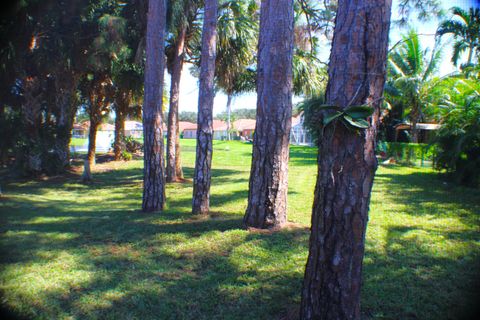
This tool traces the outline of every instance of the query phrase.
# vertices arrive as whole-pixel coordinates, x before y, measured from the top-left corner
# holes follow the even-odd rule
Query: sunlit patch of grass
[[[182,156],[186,182],[167,185],[167,206],[163,214],[140,213],[142,190],[142,161],[102,163],[93,168],[94,183],[83,185],[78,177],[25,181],[13,180],[1,185],[5,196],[0,202],[0,287],[3,306],[23,317],[41,319],[293,319],[297,316],[301,285],[307,256],[310,217],[316,173],[316,149],[306,147],[291,147],[288,206],[290,227],[278,232],[245,231],[242,226],[242,219],[247,203],[251,145],[238,142],[214,141],[211,205],[212,216],[206,217],[191,217],[192,178],[195,153],[195,140],[182,140]],[[431,169],[397,166],[379,167],[372,195],[369,225],[367,235],[362,306],[364,319],[467,319],[478,292],[474,279],[479,279],[480,235],[479,191],[455,186],[440,179]]]

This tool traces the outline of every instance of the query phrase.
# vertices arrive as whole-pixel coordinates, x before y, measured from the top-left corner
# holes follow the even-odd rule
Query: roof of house
[[[125,130],[143,130],[143,124],[141,122],[137,121],[125,121]]]
[[[107,123],[103,123],[99,125],[98,130],[101,131],[113,131],[115,130],[115,126],[111,124]],[[76,125],[78,128],[79,129],[83,128],[84,130],[88,130],[90,126],[90,121],[87,120],[79,124],[74,124],[74,128],[77,129]]]
[[[195,123],[184,121],[179,121],[179,131],[182,132],[185,130],[196,130],[197,128],[197,124]]]
[[[74,124],[73,125],[73,129],[78,130],[85,130],[88,129],[81,124],[77,123],[76,123]]]
[[[291,125],[292,127],[297,125],[301,123],[302,117],[303,115],[303,111],[300,112],[300,113],[295,116],[292,116],[292,121]]]
[[[214,131],[223,131],[227,130],[227,126],[226,122],[225,122],[221,120],[213,120],[212,126]]]
[[[432,123],[417,123],[416,126],[417,129],[422,130],[437,130],[439,129],[441,125],[440,124]],[[412,126],[411,124],[407,123],[402,123],[395,126],[396,131],[397,130],[410,130]]]
[[[256,120],[252,119],[239,119],[233,122],[233,128],[234,128],[239,131],[248,130],[255,130]]]
[[[98,130],[101,131],[113,131],[115,130],[115,126],[111,124],[107,123],[103,123],[99,126]]]

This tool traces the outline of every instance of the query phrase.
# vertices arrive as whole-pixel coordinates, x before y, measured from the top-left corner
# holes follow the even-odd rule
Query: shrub
[[[131,153],[127,151],[122,151],[121,156],[124,161],[128,161],[132,160],[133,156],[132,153]]]
[[[392,157],[401,162],[415,163],[417,161],[425,161],[423,160],[433,161],[436,147],[435,145],[424,144],[420,143],[411,143],[391,142],[387,142],[381,141],[377,143],[377,152],[383,152],[388,157]]]
[[[130,153],[136,153],[142,151],[144,146],[143,145],[143,144],[135,139],[135,138],[129,136],[124,138],[124,143],[126,151]]]

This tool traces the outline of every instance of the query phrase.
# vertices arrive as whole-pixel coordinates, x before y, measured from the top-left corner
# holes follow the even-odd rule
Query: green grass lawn
[[[77,147],[78,146],[82,146],[87,144],[88,140],[87,138],[71,138],[70,145],[71,146]]]
[[[213,175],[211,193],[211,217],[197,218],[190,215],[192,189],[191,182],[167,185],[167,210],[159,215],[138,212],[141,205],[142,161],[116,162],[96,165],[93,185],[82,185],[76,175],[33,181],[17,180],[2,182],[3,196],[0,200],[0,285],[2,306],[25,318],[54,319],[296,319],[308,244],[308,232],[316,171],[314,148],[292,147],[289,174],[289,220],[294,223],[287,229],[275,233],[249,232],[242,229],[241,220],[246,207],[251,145],[216,141],[214,145]],[[378,170],[373,192],[364,266],[362,312],[365,319],[470,319],[479,293],[480,255],[480,191],[445,184],[432,169],[382,165]],[[195,148],[193,140],[182,140],[183,162],[187,180],[192,178]]]

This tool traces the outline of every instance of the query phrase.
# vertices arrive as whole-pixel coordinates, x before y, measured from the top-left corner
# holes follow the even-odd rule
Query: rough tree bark
[[[196,160],[194,174],[193,189],[192,214],[208,214],[209,210],[209,203],[211,176],[212,146],[213,130],[212,124],[213,120],[214,81],[214,77],[216,53],[216,30],[217,8],[217,0],[206,0],[205,3],[204,26],[203,24],[200,75],[199,96],[197,126],[197,137]]]
[[[105,97],[101,91],[101,89],[97,88],[92,91],[90,96],[89,117],[90,123],[88,141],[87,159],[89,163],[90,168],[95,165],[96,138],[97,132],[102,120],[102,116],[101,112]]]
[[[329,81],[326,92],[326,103],[344,108],[349,105],[358,105],[367,104],[374,108],[374,114],[369,118],[370,128],[365,130],[350,130],[337,121],[328,125],[319,140],[318,173],[313,206],[309,255],[307,264],[302,292],[301,319],[360,319],[360,297],[362,265],[370,195],[377,163],[374,153],[380,103],[382,98],[386,72],[386,61],[391,8],[391,0],[380,1],[374,0],[339,0],[329,68]]]
[[[125,120],[131,97],[130,92],[126,91],[120,92],[116,95],[114,105],[116,117],[115,118],[115,125],[114,148],[114,159],[118,161],[122,159],[122,152],[125,148],[124,144],[125,132]]]
[[[56,156],[56,160],[58,164],[57,172],[63,171],[70,163],[70,152],[69,147],[74,120],[77,107],[76,91],[78,82],[78,78],[72,71],[66,70],[62,70],[57,73],[55,80],[56,94],[56,104],[54,112],[57,120],[56,127],[56,136],[54,150]]]
[[[244,219],[244,223],[247,227],[264,228],[278,228],[286,223],[288,176],[289,142],[291,125],[292,99],[292,82],[293,30],[293,0],[262,0],[261,7],[260,35],[258,51],[257,96],[257,113],[249,187],[248,205]]]
[[[183,27],[180,31],[176,40],[172,64],[171,77],[170,100],[170,105],[168,118],[167,147],[167,157],[166,176],[167,182],[175,182],[183,178],[183,172],[181,166],[179,138],[179,128],[178,113],[181,75],[184,59],[184,46],[186,34],[186,27]]]
[[[22,166],[25,173],[36,175],[40,173],[43,169],[42,156],[42,142],[39,135],[39,129],[42,123],[42,104],[44,97],[44,93],[40,77],[26,77],[24,80],[24,98],[21,106],[22,118],[25,128],[25,133],[28,143],[27,149],[22,149],[21,153],[17,154],[16,158],[20,166]]]
[[[163,83],[165,63],[164,49],[166,18],[166,5],[165,0],[150,0],[147,17],[146,52],[145,79],[145,91],[143,111],[144,145],[144,177],[142,210],[145,212],[162,211],[164,207],[165,199],[164,150],[162,122],[162,105]]]

